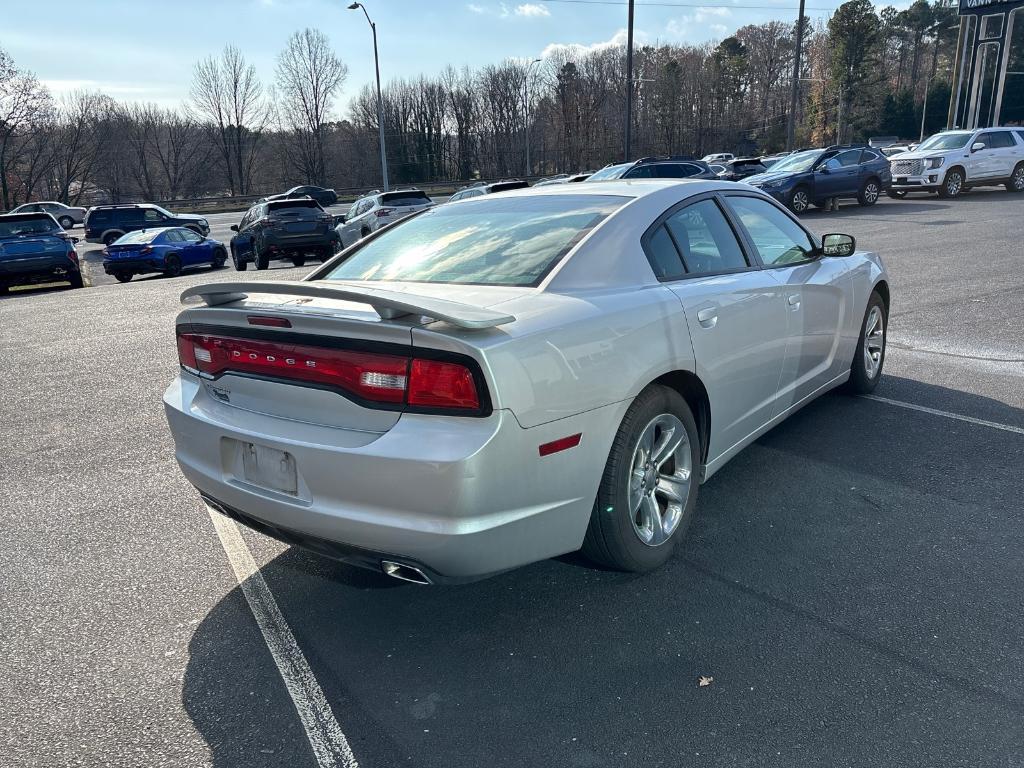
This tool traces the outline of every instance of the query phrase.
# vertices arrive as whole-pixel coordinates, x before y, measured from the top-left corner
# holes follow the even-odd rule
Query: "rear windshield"
[[[626,163],[607,167],[596,172],[589,176],[588,181],[597,181],[618,179],[628,170],[633,167],[634,163]]]
[[[613,196],[567,195],[524,197],[482,197],[452,206],[439,206],[408,219],[369,241],[325,277],[332,280],[402,281],[519,286],[535,285],[583,237],[602,220],[627,202],[629,198]]]
[[[285,209],[296,208],[310,208],[322,210],[320,205],[314,200],[310,199],[294,199],[290,200],[270,201],[267,205],[269,212],[281,211]]]
[[[385,193],[380,196],[380,202],[384,204],[398,206],[412,206],[426,204],[432,202],[427,194],[421,191],[400,191],[398,192]]]
[[[488,187],[491,193],[524,188],[529,187],[529,183],[525,181],[511,181],[509,182],[500,182],[492,184]]]
[[[59,224],[49,215],[41,213],[39,214],[28,214],[20,215],[16,218],[0,218],[0,238],[27,235],[35,235],[63,231]]]
[[[149,243],[158,236],[163,233],[167,229],[153,229],[149,230],[140,230],[131,232],[124,235],[117,240],[117,244]]]

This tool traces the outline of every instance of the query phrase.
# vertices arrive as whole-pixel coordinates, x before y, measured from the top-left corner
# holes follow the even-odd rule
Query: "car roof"
[[[667,179],[641,178],[591,182],[578,185],[550,185],[538,188],[531,187],[502,192],[502,197],[521,196],[564,195],[613,196],[639,198],[681,185],[685,185],[692,190],[691,194],[699,194],[706,191],[729,190],[737,189],[736,183],[704,179]]]
[[[54,218],[49,213],[45,212],[33,212],[13,213],[0,214],[0,219],[9,220],[26,220],[37,219],[41,217],[45,217],[50,219]]]

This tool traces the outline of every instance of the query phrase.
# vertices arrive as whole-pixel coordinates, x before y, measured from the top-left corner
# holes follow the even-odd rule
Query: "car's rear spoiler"
[[[215,306],[241,300],[255,294],[285,295],[350,301],[370,305],[382,319],[391,319],[408,315],[417,315],[447,322],[464,329],[485,329],[513,322],[516,317],[472,305],[419,295],[342,283],[327,284],[311,281],[275,281],[271,282],[227,282],[201,285],[186,289],[181,295],[181,303],[190,303],[187,299],[200,298],[208,306]]]

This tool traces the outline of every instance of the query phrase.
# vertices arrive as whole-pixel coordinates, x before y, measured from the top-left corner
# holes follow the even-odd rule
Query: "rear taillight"
[[[371,405],[407,406],[414,409],[481,413],[481,397],[473,371],[460,363],[373,352],[328,348],[282,342],[179,332],[177,339],[179,363],[190,372],[211,380],[230,372],[341,390]]]
[[[394,213],[394,209],[388,208],[380,208],[375,211],[375,215],[378,217],[384,217],[390,215]]]
[[[147,255],[151,254],[154,250],[155,249],[151,246],[146,246],[141,249],[140,254],[143,255]]]
[[[77,264],[78,262],[78,256],[74,244],[69,242],[67,256],[69,259]]]
[[[408,391],[408,403],[412,405],[433,408],[479,409],[480,404],[475,381],[471,371],[465,366],[455,363],[421,359],[413,359],[411,364]]]

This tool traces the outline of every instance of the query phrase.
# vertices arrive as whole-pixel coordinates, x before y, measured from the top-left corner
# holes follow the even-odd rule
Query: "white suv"
[[[928,138],[913,150],[889,157],[893,183],[888,195],[900,198],[910,191],[935,191],[942,197],[955,198],[970,187],[1003,185],[1011,192],[1024,192],[1024,128],[994,128],[943,131]]]
[[[345,215],[343,222],[336,227],[340,240],[340,247],[344,249],[371,233],[385,226],[426,208],[432,207],[434,203],[427,194],[419,190],[411,189],[369,195],[356,201]]]

